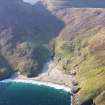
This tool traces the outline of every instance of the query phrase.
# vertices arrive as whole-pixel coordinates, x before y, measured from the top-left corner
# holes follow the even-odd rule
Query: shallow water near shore
[[[70,92],[68,92],[62,89],[57,89],[52,87],[41,85],[34,84],[30,83],[14,82],[7,81],[9,82],[0,82],[0,105],[70,105],[71,101],[70,96],[71,95]]]

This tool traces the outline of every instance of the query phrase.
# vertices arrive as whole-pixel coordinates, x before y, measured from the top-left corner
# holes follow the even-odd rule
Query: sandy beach
[[[71,75],[67,75],[61,72],[62,71],[58,69],[60,69],[57,64],[56,64],[53,62],[48,62],[50,63],[46,63],[48,64],[44,66],[47,66],[43,68],[44,70],[47,69],[49,69],[38,76],[33,78],[28,78],[22,75],[18,75],[16,78],[16,79],[31,80],[45,82],[57,84],[66,86],[70,88],[72,87],[72,76]]]
[[[63,90],[71,92],[71,78],[72,80],[71,76],[69,76],[65,74],[62,73],[58,68],[57,64],[56,64],[51,61],[49,63],[47,62],[44,67],[43,70],[44,72],[38,76],[33,78],[28,78],[24,76],[19,74],[15,76],[12,78],[1,81],[2,82],[17,82],[30,83],[34,84],[43,85],[49,86],[57,89],[63,89]],[[49,70],[44,70],[47,69]]]

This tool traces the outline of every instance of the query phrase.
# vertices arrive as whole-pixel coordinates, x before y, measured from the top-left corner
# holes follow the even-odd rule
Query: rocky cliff
[[[105,64],[104,60],[105,58],[104,51],[104,47],[105,39],[104,41],[105,33],[105,9],[103,8],[71,8],[71,4],[69,7],[65,2],[67,2],[62,0],[62,1],[57,2],[58,4],[55,5],[56,2],[48,2],[50,1],[48,0],[43,0],[44,2],[44,4],[52,13],[53,14],[63,21],[65,24],[64,28],[63,28],[54,42],[54,45],[55,57],[58,61],[60,66],[62,66],[62,71],[66,73],[67,74],[76,74],[76,78],[79,84],[80,91],[78,92],[80,99],[80,103],[83,105],[89,104],[90,105],[89,103],[92,99],[96,104],[97,105],[104,105],[105,103],[105,91],[105,80],[104,76],[105,72]],[[68,4],[71,2],[67,1],[70,2]]]

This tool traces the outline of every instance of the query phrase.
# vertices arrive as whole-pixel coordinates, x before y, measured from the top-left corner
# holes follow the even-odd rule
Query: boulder
[[[75,94],[78,92],[79,92],[80,88],[76,86],[75,85],[72,89],[72,93]]]
[[[89,99],[84,101],[79,105],[96,105],[93,100],[94,99]]]

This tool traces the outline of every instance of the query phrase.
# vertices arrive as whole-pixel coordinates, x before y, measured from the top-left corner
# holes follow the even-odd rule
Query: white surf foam
[[[29,80],[17,79],[8,79],[4,80],[0,81],[0,82],[5,83],[13,82],[20,83],[27,83],[31,84],[42,85],[51,87],[57,89],[61,89],[68,92],[71,92],[71,89],[69,87],[62,85],[60,85],[48,82],[37,81],[33,80]]]

